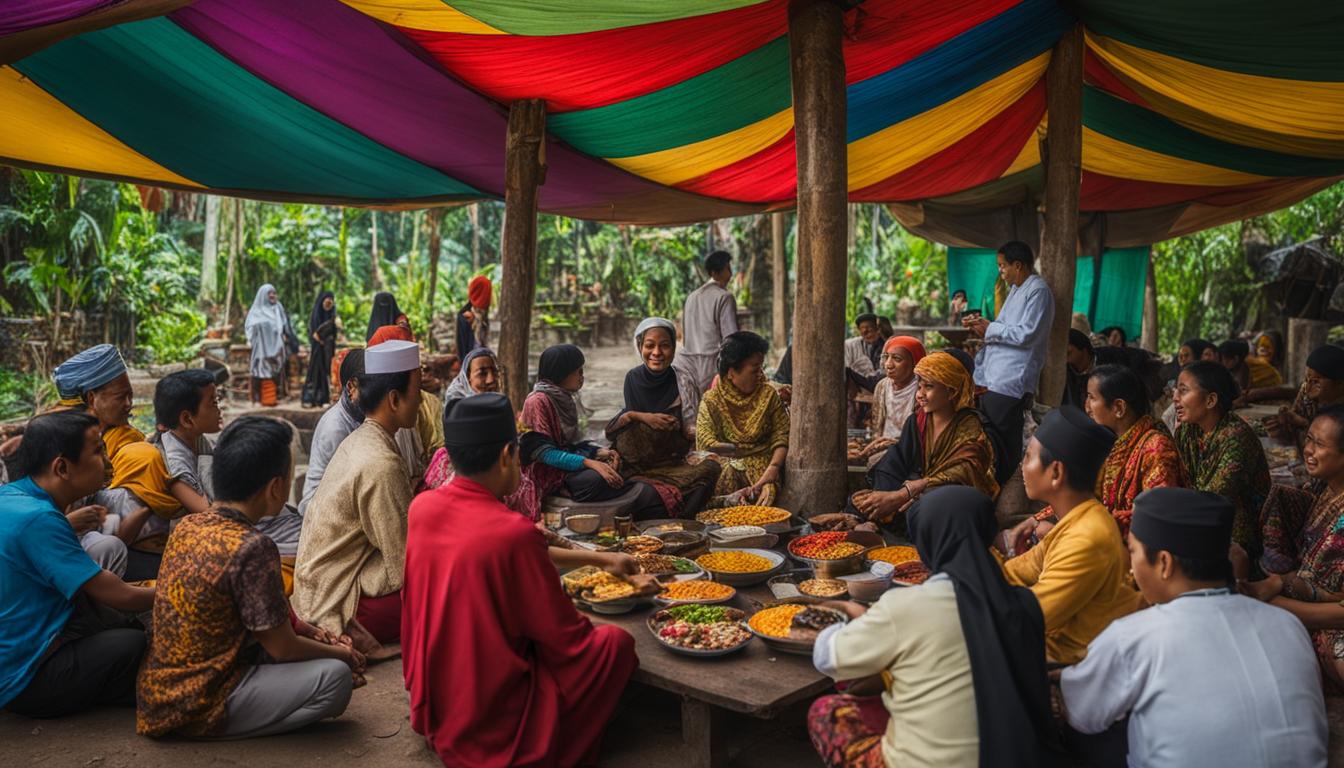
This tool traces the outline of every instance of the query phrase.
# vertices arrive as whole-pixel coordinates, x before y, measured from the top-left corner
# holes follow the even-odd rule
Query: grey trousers
[[[250,668],[226,701],[227,715],[224,730],[211,738],[224,739],[238,739],[286,733],[326,718],[336,717],[344,712],[350,700],[353,686],[351,670],[344,662],[334,659],[319,659],[300,662],[261,664]]]
[[[108,535],[97,531],[88,531],[80,537],[80,544],[93,561],[102,568],[110,571],[119,577],[124,577],[127,569],[128,552],[125,543],[115,536]]]

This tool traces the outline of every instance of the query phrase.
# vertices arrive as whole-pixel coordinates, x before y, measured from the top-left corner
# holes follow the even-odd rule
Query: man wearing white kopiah
[[[418,343],[392,339],[364,351],[364,374],[359,376],[359,399],[365,419],[337,448],[306,511],[296,562],[293,606],[299,617],[330,632],[350,634],[357,649],[375,660],[395,655],[396,651],[382,646],[399,638],[408,507],[413,493],[394,439],[397,430],[414,426],[420,403],[420,364]]]

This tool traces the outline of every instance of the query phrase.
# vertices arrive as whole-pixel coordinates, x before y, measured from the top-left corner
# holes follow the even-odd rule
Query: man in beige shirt
[[[300,618],[330,632],[349,634],[359,650],[374,660],[396,654],[382,644],[396,642],[400,632],[400,589],[403,582],[408,508],[413,493],[394,437],[398,429],[414,427],[420,405],[418,344],[392,339],[365,351],[365,374],[360,377],[360,400],[367,419],[342,442],[328,465],[305,515],[295,568],[293,606]]]

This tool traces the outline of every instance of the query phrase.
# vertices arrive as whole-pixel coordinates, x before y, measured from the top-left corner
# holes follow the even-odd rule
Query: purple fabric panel
[[[78,17],[100,8],[117,4],[121,0],[0,0],[0,37]]]
[[[502,196],[507,118],[499,107],[404,47],[392,31],[336,0],[201,0],[170,15],[172,20],[243,67],[297,99],[382,144],[478,188]],[[614,211],[628,201],[670,196],[676,207],[704,208],[707,215],[715,215],[722,202],[683,193],[633,176],[553,141],[547,145],[548,177],[539,194],[542,209],[558,211]]]

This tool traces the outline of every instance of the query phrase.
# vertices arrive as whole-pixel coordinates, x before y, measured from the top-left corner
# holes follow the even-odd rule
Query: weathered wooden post
[[[1153,253],[1150,247],[1147,262],[1140,347],[1155,353],[1159,352],[1160,334],[1157,294],[1158,289],[1153,262]]]
[[[545,181],[545,102],[538,99],[515,100],[510,108],[506,149],[505,214],[501,242],[503,275],[500,293],[498,352],[503,371],[505,391],[515,409],[521,409],[529,388],[528,348],[532,304],[535,298],[537,189]]]
[[[1038,259],[1039,268],[1054,297],[1055,315],[1052,325],[1046,359],[1036,400],[1052,406],[1059,404],[1065,383],[1064,365],[1068,331],[1071,322],[1078,242],[1078,203],[1081,180],[1081,122],[1083,55],[1083,34],[1081,26],[1076,26],[1062,37],[1054,48],[1047,72],[1047,101],[1049,118],[1045,150],[1046,180],[1044,225]]]
[[[787,345],[787,262],[785,254],[787,214],[781,212],[771,213],[771,228],[772,262],[771,268],[772,284],[772,323],[771,344],[777,360],[781,358]]]
[[[847,167],[845,67],[842,48],[843,8],[831,0],[805,0],[791,5],[789,25],[792,84],[796,132],[798,229],[796,237],[792,422],[785,483],[786,501],[798,513],[812,514],[838,511],[844,503],[847,481],[845,462],[845,411],[843,350],[847,249]]]

